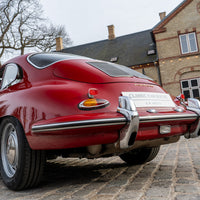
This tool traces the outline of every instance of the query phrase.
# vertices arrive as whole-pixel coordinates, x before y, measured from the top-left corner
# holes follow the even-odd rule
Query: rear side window
[[[3,75],[1,83],[1,90],[2,90],[18,83],[19,83],[22,77],[22,70],[21,72],[20,67],[13,63],[9,63],[11,64],[7,64],[3,69],[4,69],[3,74]]]
[[[112,63],[104,62],[86,62],[90,65],[100,70],[106,74],[112,77],[135,77],[142,78],[150,80],[152,80],[152,79],[136,71],[125,66],[120,65]]]

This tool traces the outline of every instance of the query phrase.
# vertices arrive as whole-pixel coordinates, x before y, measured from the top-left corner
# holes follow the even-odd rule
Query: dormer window
[[[184,54],[193,53],[198,51],[197,41],[196,37],[196,33],[195,32],[191,32],[193,33],[183,34],[179,35],[180,42],[181,48],[181,53]]]
[[[117,62],[118,61],[118,57],[112,57],[110,60],[110,62]]]
[[[150,50],[149,49],[147,53],[148,57],[150,55],[155,55],[156,54],[156,50],[154,49]]]

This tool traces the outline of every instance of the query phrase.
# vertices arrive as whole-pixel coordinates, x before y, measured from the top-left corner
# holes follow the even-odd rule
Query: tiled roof
[[[152,29],[140,32],[118,37],[112,40],[104,40],[96,42],[81,45],[63,49],[62,52],[75,54],[90,57],[96,59],[109,61],[113,60],[118,62],[115,63],[121,64],[126,66],[130,66],[149,63],[153,62],[157,60],[157,55],[156,50],[155,43],[153,40],[152,33]],[[149,51],[149,56],[148,54]]]

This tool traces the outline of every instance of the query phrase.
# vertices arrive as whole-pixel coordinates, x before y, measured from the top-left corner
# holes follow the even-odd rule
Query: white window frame
[[[184,91],[189,91],[190,98],[197,98],[193,96],[193,90],[198,89],[199,93],[199,96],[200,96],[200,78],[191,78],[193,79],[182,80],[181,83],[181,88],[183,95],[184,93]],[[188,87],[184,88],[182,86],[182,82],[186,82],[187,80],[188,84]],[[197,86],[192,86],[192,80],[197,80]],[[200,97],[198,97],[199,99]]]
[[[191,53],[198,52],[198,48],[196,34],[195,32],[191,32],[193,33],[183,34],[179,35],[179,39],[181,48],[181,52],[182,54],[186,54]],[[195,50],[192,50],[191,47],[190,37],[189,39],[190,35],[193,35],[194,36],[195,44]],[[183,42],[182,37],[185,36],[186,38],[186,40],[188,51],[186,51],[184,52],[183,46]]]

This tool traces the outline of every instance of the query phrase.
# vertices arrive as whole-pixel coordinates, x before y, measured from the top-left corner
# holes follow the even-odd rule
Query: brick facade
[[[138,69],[135,68],[133,69],[139,72],[148,76],[149,77],[150,77],[156,82],[161,85],[159,78],[158,68],[157,68],[156,64],[153,66],[140,68]]]
[[[182,5],[178,8],[167,18],[156,27],[153,31],[156,43],[157,51],[159,60],[159,64],[162,81],[163,87],[171,94],[176,96],[181,93],[181,86],[180,84],[181,80],[190,79],[200,77],[200,55],[199,51],[200,43],[200,15],[199,10],[200,0],[187,0],[189,1],[184,1]],[[187,54],[182,54],[181,49],[179,38],[179,34],[185,34],[193,32],[196,34],[197,43],[198,47],[198,51],[193,53]]]

